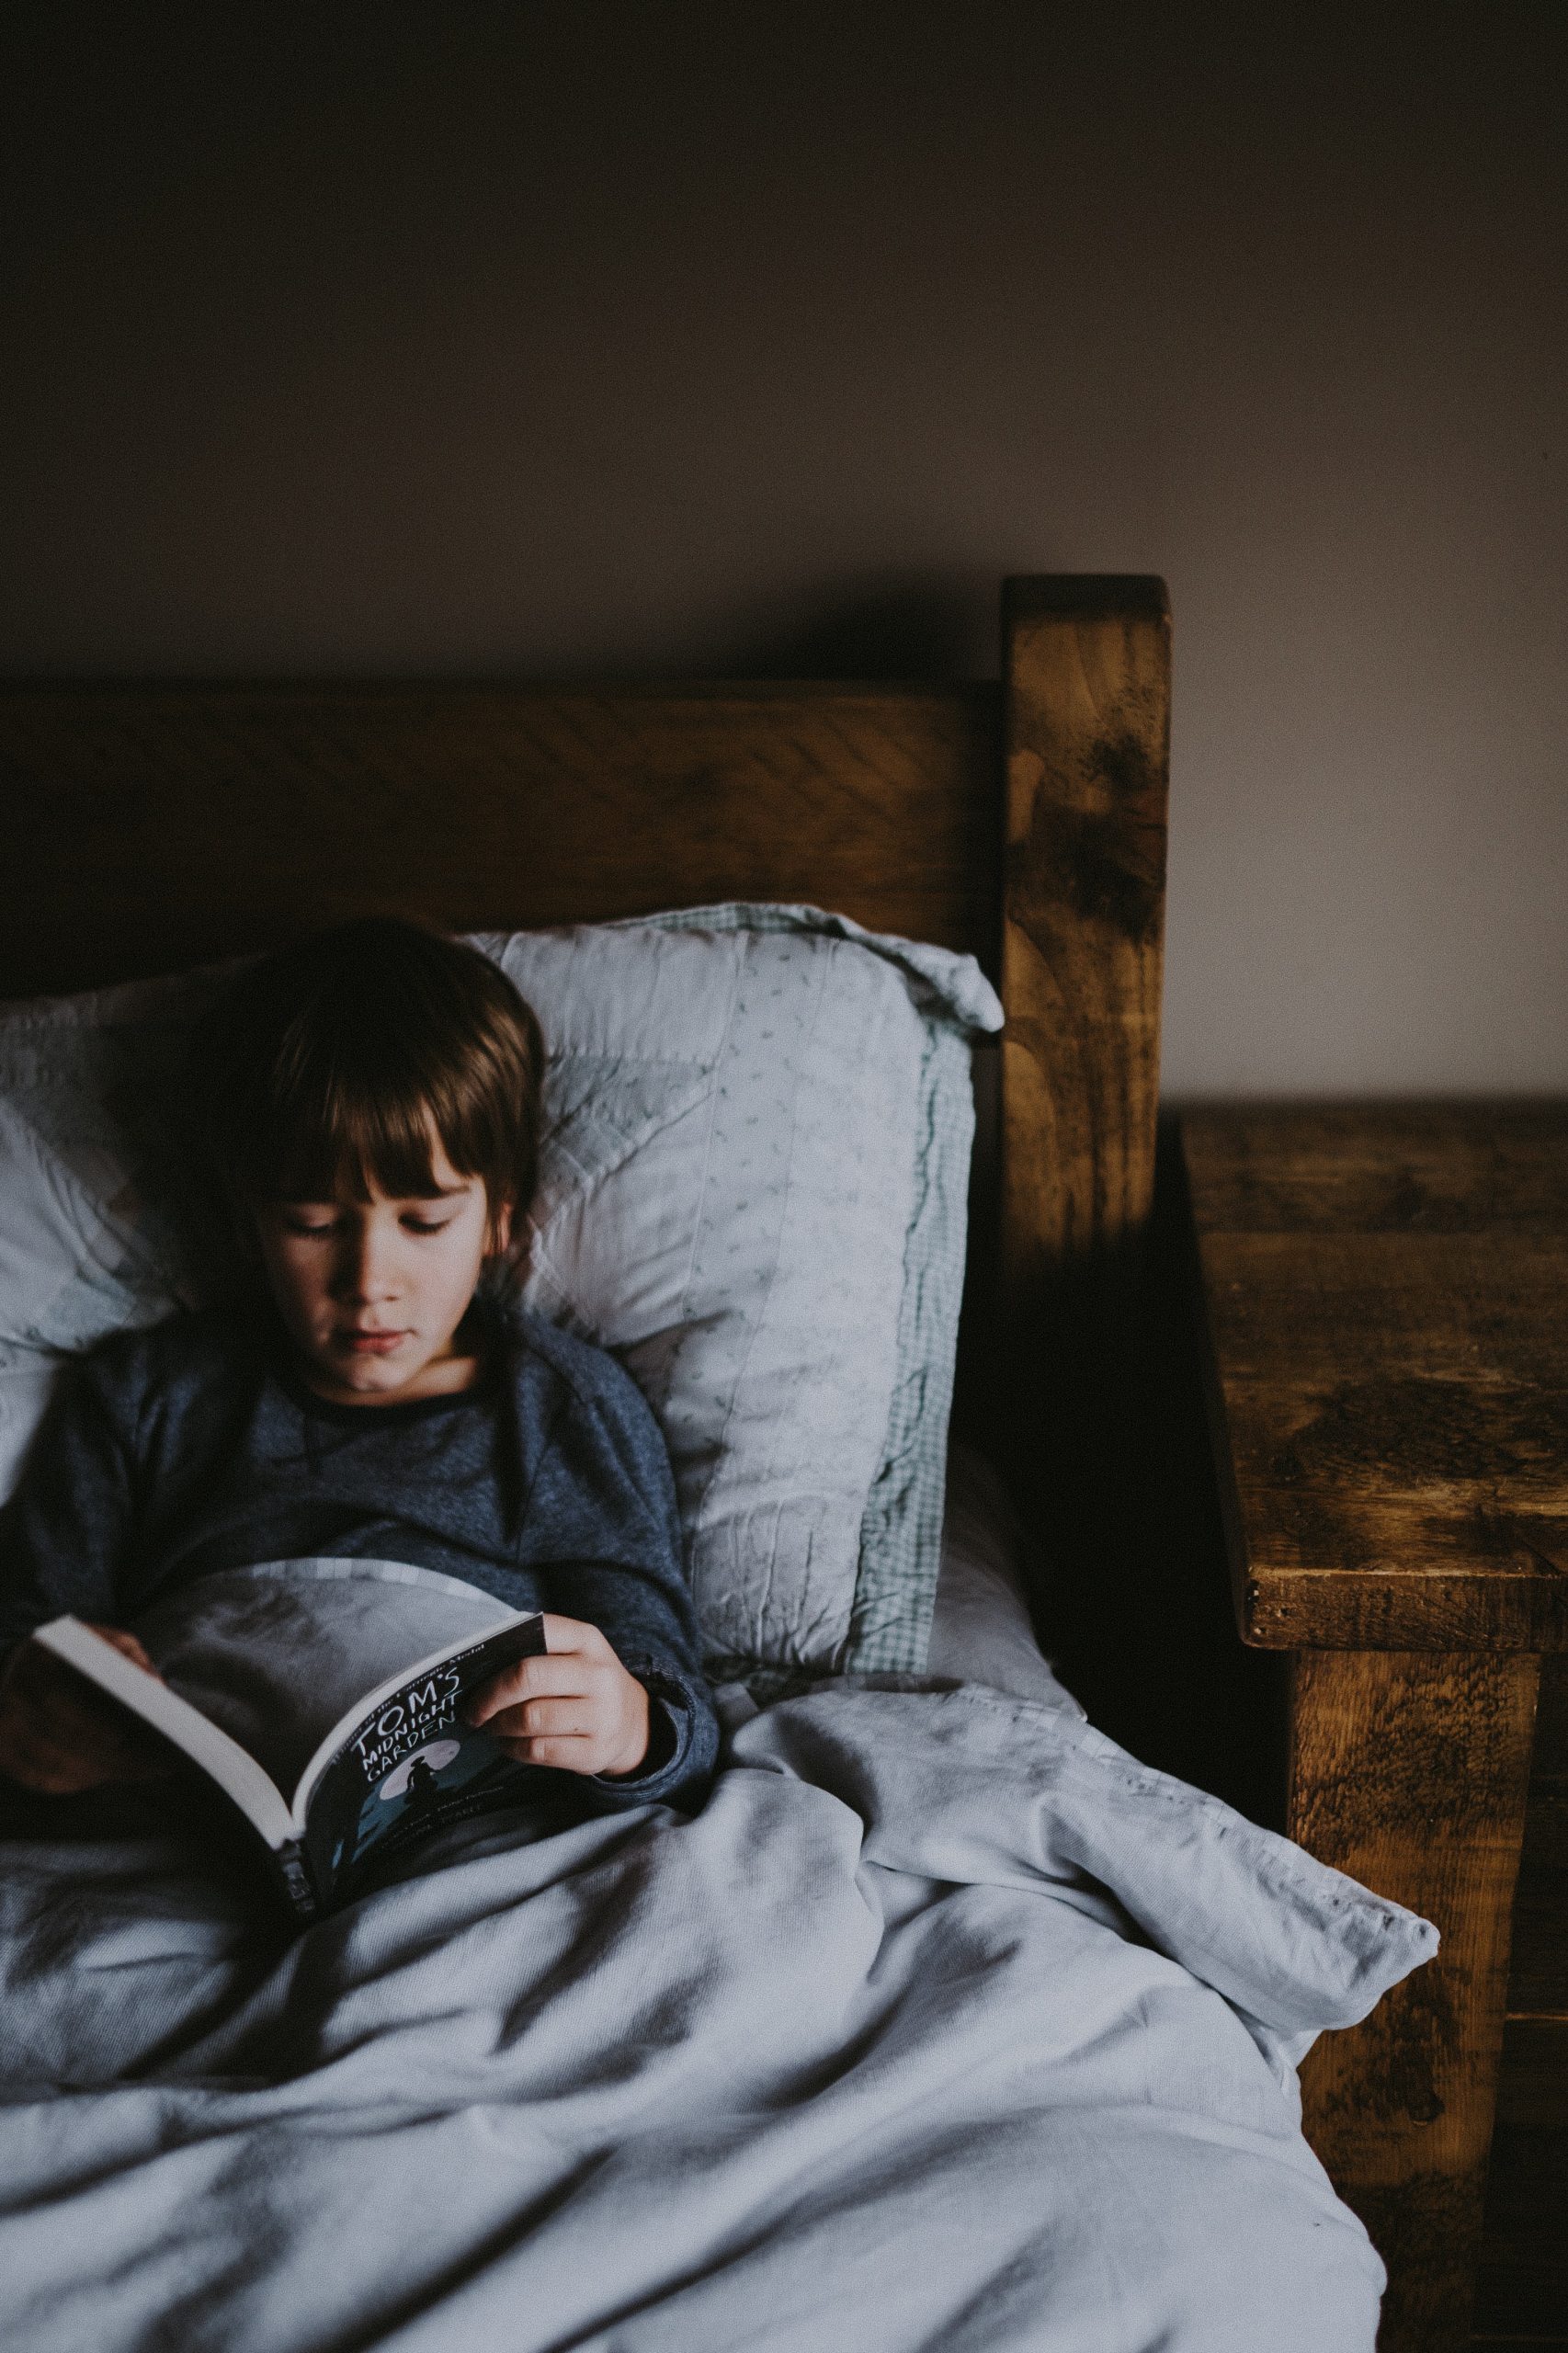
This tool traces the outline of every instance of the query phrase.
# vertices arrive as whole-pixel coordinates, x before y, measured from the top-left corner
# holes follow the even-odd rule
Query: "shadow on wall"
[[[711,659],[711,676],[749,679],[899,680],[932,682],[996,675],[998,665],[995,595],[952,577],[937,576],[844,590],[802,600],[797,613],[782,615],[774,626],[739,636]]]

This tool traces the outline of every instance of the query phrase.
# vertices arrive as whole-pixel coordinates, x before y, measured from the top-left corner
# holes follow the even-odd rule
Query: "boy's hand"
[[[142,1781],[159,1777],[169,1769],[168,1751],[84,1678],[38,1643],[27,1640],[15,1648],[0,1678],[0,1770],[23,1786],[44,1795],[74,1795],[106,1784]],[[157,1675],[150,1657],[133,1634],[98,1624],[91,1629],[147,1673]]]
[[[472,1725],[485,1724],[508,1755],[524,1761],[585,1775],[622,1776],[636,1772],[647,1755],[650,1737],[650,1703],[646,1688],[624,1667],[607,1638],[593,1625],[548,1613],[543,1620],[548,1652],[516,1662],[483,1686],[469,1699],[466,1714]]]

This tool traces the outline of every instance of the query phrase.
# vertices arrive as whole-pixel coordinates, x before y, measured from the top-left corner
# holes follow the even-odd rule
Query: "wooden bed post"
[[[1114,1290],[1145,1224],[1152,1200],[1157,1100],[1169,739],[1169,613],[1163,582],[1145,576],[1055,576],[1008,580],[1003,602],[1006,844],[1001,973],[1007,1025],[1003,1040],[1003,1272],[1009,1291],[1054,1293],[1090,1272]]]
[[[1069,1515],[1088,1540],[1110,1479],[1107,1443],[1115,1425],[1117,1379],[1153,1196],[1157,1106],[1169,736],[1170,616],[1164,582],[1150,576],[1062,575],[1008,580],[1003,600],[1005,838],[1001,990],[1007,1018],[1002,1042],[1000,1316],[1019,1405],[1009,1415],[1011,1467],[1022,1496],[1070,1466],[1086,1508]]]

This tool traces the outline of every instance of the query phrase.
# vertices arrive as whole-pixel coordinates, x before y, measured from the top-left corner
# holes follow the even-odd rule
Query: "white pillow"
[[[618,925],[481,938],[539,1013],[551,1057],[528,1303],[618,1353],[659,1415],[672,1454],[699,1618],[714,1673],[782,1681],[839,1671],[923,1666],[937,1581],[946,1433],[962,1261],[971,1037],[1000,1024],[1000,1006],[971,959],[870,935],[815,910],[725,906]],[[224,977],[210,972],[14,1009],[0,1017],[0,1453],[15,1471],[59,1359],[117,1327],[151,1322],[209,1289],[213,1265],[178,1134],[179,1076],[187,1032]]]

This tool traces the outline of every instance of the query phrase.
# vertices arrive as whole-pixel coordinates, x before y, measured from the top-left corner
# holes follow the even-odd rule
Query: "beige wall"
[[[179,12],[61,5],[3,36],[17,188],[9,206],[0,668],[47,671],[989,669],[996,579],[1008,569],[1158,569],[1171,582],[1177,648],[1166,1074],[1175,1092],[1568,1086],[1568,522],[1565,518],[1565,8],[1506,4],[1391,10],[1188,8],[644,0]]]

